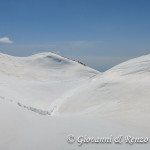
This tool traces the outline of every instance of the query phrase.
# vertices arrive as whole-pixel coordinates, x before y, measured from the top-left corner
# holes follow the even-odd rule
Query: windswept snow
[[[57,101],[66,95],[77,89],[90,78],[100,73],[99,72],[88,67],[82,65],[76,62],[52,53],[42,53],[38,54],[28,57],[15,57],[3,54],[0,54],[0,91],[1,91],[0,95],[6,99],[10,99],[15,102],[19,103],[27,108],[31,108],[35,110],[42,110],[51,113],[53,110],[52,102],[54,105],[54,101]]]
[[[80,79],[88,77],[87,78],[99,73],[98,71],[82,65],[76,62],[52,53],[42,53],[34,55],[27,57],[15,57],[0,53],[0,72],[11,77],[15,77],[23,79],[37,80],[44,81],[49,80],[53,81],[64,80],[71,80],[80,78]]]
[[[0,149],[5,150],[15,149],[16,150],[40,150],[42,149],[47,150],[52,149],[56,150],[63,149],[67,150],[79,148],[75,143],[70,145],[66,142],[67,135],[72,134],[76,136],[84,135],[91,136],[97,136],[101,137],[113,135],[113,136],[124,135],[149,136],[150,130],[150,76],[150,55],[146,55],[138,58],[133,59],[118,65],[103,73],[97,71],[79,63],[52,53],[43,53],[25,57],[16,57],[3,54],[0,54],[0,115]],[[112,144],[108,145],[88,145],[80,147],[80,149],[111,149],[113,150],[120,149],[120,146]],[[147,145],[141,144],[130,146],[126,145],[122,145],[121,149],[140,149],[149,150],[149,142]]]
[[[108,118],[112,120],[116,120],[121,123],[125,124],[131,127],[136,128],[143,130],[150,131],[150,103],[150,91],[149,93],[150,85],[150,55],[145,55],[147,56],[140,57],[126,62],[116,66],[100,75],[93,78],[89,84],[88,88],[82,90],[78,93],[72,97],[65,103],[60,107],[59,111],[62,113],[77,113],[81,112],[87,113],[92,111],[93,113],[97,114],[101,117]]]

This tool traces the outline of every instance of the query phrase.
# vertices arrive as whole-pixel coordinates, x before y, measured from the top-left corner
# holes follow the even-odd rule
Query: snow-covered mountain
[[[7,150],[13,149],[18,150],[29,150],[70,149],[76,149],[78,148],[77,144],[71,145],[67,144],[66,139],[67,134],[73,134],[77,136],[81,135],[100,136],[112,135],[116,136],[120,134],[133,134],[139,136],[148,135],[150,130],[150,91],[150,55],[146,55],[138,58],[133,59],[118,65],[103,73],[97,71],[79,63],[52,53],[42,53],[27,57],[16,57],[3,54],[0,54],[0,134],[0,149]],[[82,149],[118,149],[119,147],[112,145],[105,145],[97,146],[89,146],[79,147]],[[122,149],[149,149],[150,145],[143,145],[143,147],[138,145],[133,147],[123,146]]]
[[[90,85],[84,89],[79,92],[62,104],[59,110],[62,114],[63,112],[70,113],[94,113],[98,114],[103,118],[107,118],[118,121],[137,128],[145,129],[150,130],[150,91],[150,55],[146,55],[141,57],[130,60],[114,67],[100,75],[98,75],[91,79]]]
[[[28,57],[15,57],[3,54],[0,54],[0,97],[5,100],[14,102],[20,106],[34,111],[43,114],[49,114],[53,111],[54,107],[52,103],[55,101],[58,101],[58,99],[63,99],[75,90],[79,88],[84,83],[91,78],[100,73],[95,70],[83,65],[79,63],[57,55],[52,53],[41,53]]]
[[[43,53],[37,54],[27,57],[15,57],[0,53],[0,73],[7,75],[11,77],[15,77],[23,79],[38,80],[50,80],[54,81],[65,80],[81,79],[83,78],[84,79],[95,75],[99,73],[99,72],[93,69],[80,64],[79,63],[66,58],[60,56],[56,54],[52,53],[48,52],[50,53]]]

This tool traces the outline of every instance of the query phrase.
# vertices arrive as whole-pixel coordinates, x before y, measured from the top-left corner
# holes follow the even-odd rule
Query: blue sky
[[[150,53],[150,1],[148,0],[12,0],[0,0],[0,52],[18,56],[27,56],[38,52],[53,51],[58,53],[61,55],[77,59],[96,69],[103,71],[119,63],[128,59]]]

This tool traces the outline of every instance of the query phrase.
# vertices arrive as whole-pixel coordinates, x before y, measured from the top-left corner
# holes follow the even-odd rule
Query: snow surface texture
[[[76,89],[77,89],[90,78],[98,74],[99,72],[88,67],[83,66],[78,63],[63,57],[57,55],[52,53],[42,53],[40,54],[34,55],[26,58],[22,58],[14,57],[2,54],[0,54],[0,91],[1,91],[0,95],[3,99],[10,100],[16,103],[20,106],[42,114],[50,114],[57,106],[62,100]],[[53,104],[57,102],[57,105]]]
[[[42,150],[40,149],[48,150],[52,149],[56,150],[63,149],[65,150],[70,149],[114,149],[149,149],[150,147],[149,143],[130,146],[125,144],[120,146],[112,144],[87,144],[79,148],[76,143],[70,145],[66,141],[67,134],[73,134],[76,136],[82,135],[103,137],[113,135],[113,136],[122,135],[149,136],[150,132],[150,91],[150,55],[148,55],[133,59],[116,66],[109,70],[103,73],[101,73],[84,65],[79,63],[52,53],[42,53],[27,57],[16,57],[3,54],[0,54],[0,134],[0,149],[5,150]]]

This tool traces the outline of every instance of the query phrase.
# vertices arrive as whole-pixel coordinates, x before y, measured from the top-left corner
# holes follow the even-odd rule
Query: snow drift
[[[4,150],[14,149],[17,150],[30,150],[69,149],[77,149],[76,145],[68,145],[65,139],[68,134],[82,135],[100,136],[124,134],[146,135],[150,133],[150,91],[150,55],[146,55],[138,58],[133,59],[118,65],[103,73],[101,73],[84,65],[79,63],[52,53],[42,53],[27,57],[16,57],[3,54],[0,54],[0,123],[0,148]],[[88,145],[80,149],[115,149],[121,148],[114,145],[102,145],[98,146],[94,145],[90,146]],[[122,149],[149,149],[149,145],[139,145],[134,147],[122,146]]]
[[[75,113],[73,112],[80,113],[92,113],[99,114],[103,118],[107,118],[118,121],[127,125],[134,128],[139,128],[142,130],[150,130],[150,102],[150,91],[149,93],[150,85],[150,55],[146,55],[141,57],[130,60],[114,67],[100,75],[98,75],[91,79],[89,86],[79,92],[62,104],[59,110],[62,113]]]
[[[52,106],[54,101],[58,101],[58,99],[61,99],[67,95],[81,86],[87,80],[92,77],[98,74],[99,72],[86,66],[79,64],[79,63],[57,55],[52,53],[42,53],[38,54],[28,57],[15,57],[3,54],[0,54],[0,95],[1,99],[6,99],[4,100],[15,102],[17,105],[42,114],[50,114],[56,106]]]

